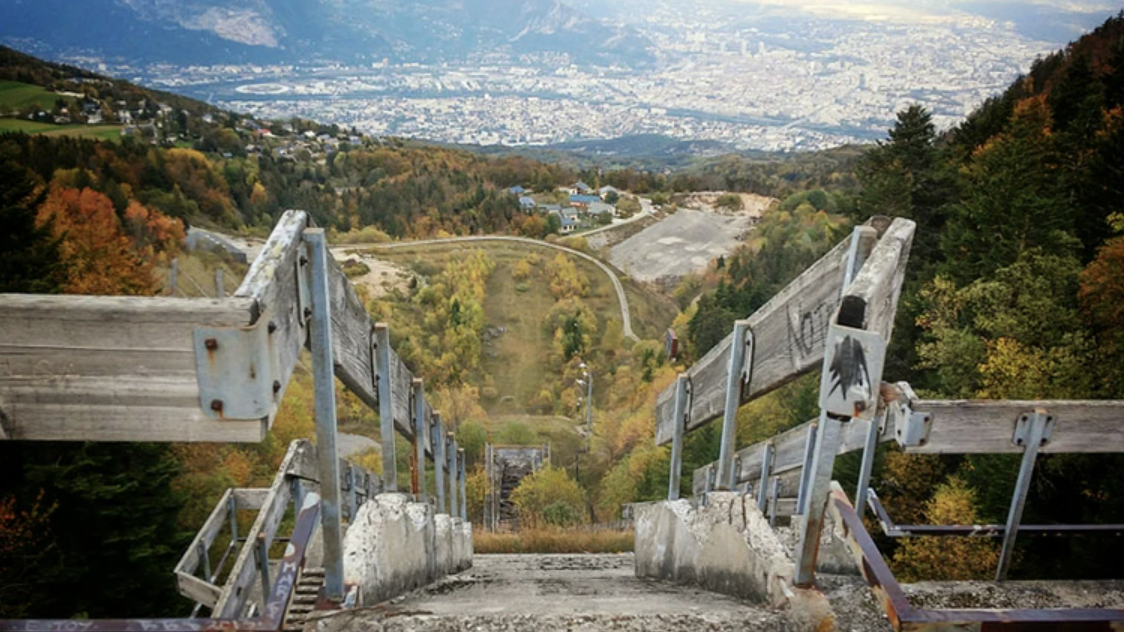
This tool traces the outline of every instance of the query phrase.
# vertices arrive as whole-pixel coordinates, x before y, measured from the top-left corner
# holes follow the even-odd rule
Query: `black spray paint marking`
[[[847,335],[835,347],[831,364],[829,368],[832,386],[828,394],[829,398],[839,387],[844,401],[848,400],[848,394],[852,386],[862,386],[868,393],[870,389],[870,375],[863,349],[859,341]]]

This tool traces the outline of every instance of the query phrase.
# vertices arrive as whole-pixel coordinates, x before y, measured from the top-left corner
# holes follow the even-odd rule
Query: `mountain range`
[[[323,62],[368,63],[384,60],[431,63],[485,57],[491,54],[523,55],[564,54],[577,63],[636,66],[652,61],[651,43],[631,28],[595,19],[557,0],[147,0],[6,0],[0,8],[0,41],[42,56],[85,55],[140,64],[165,62],[179,64],[268,63],[306,64]]]

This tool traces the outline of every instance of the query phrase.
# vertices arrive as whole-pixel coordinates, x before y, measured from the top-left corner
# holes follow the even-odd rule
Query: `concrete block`
[[[638,506],[636,512],[635,568],[637,576],[665,579],[679,583],[696,584],[708,589],[775,606],[791,606],[798,618],[817,625],[831,618],[830,606],[819,592],[795,589],[792,584],[795,568],[789,553],[757,507],[755,498],[732,492],[716,492],[708,495],[706,507],[696,507],[688,500],[667,501]]]
[[[406,494],[386,493],[378,495],[364,504],[357,513],[356,520],[349,526],[344,543],[345,582],[359,585],[364,604],[374,604],[426,584],[435,577],[434,518],[431,505],[411,502]]]
[[[465,553],[465,557],[463,566],[460,570],[466,570],[472,568],[473,564],[474,549],[473,534],[473,523],[465,521],[463,525],[463,532]]]
[[[442,577],[450,573],[456,572],[456,564],[454,558],[454,539],[460,536],[453,531],[453,519],[447,514],[437,514],[435,518],[435,569],[438,576]]]
[[[453,544],[453,566],[450,572],[457,573],[469,567],[470,563],[468,559],[469,554],[465,537],[464,521],[459,518],[452,518]]]

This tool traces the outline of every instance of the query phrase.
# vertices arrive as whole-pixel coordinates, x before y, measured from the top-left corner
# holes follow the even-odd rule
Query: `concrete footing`
[[[698,585],[707,589],[778,607],[789,607],[791,616],[814,629],[832,620],[830,604],[818,591],[793,588],[795,565],[788,551],[756,506],[756,499],[732,492],[708,493],[706,505],[697,507],[687,500],[658,502],[636,507],[635,567],[637,576],[659,578],[681,583]]]
[[[358,585],[363,604],[372,605],[425,585],[449,574],[470,568],[472,564],[471,524],[444,514],[434,515],[432,505],[413,502],[408,494],[386,493],[376,496],[362,505],[348,529],[344,542],[345,583]]]

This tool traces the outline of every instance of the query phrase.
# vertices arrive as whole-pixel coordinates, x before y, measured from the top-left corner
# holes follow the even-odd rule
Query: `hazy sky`
[[[1031,14],[1056,13],[1114,13],[1124,8],[1120,4],[1105,0],[989,0],[982,2],[943,0],[733,0],[739,2],[779,6],[822,15],[857,17],[873,19],[942,19],[957,14],[983,15],[993,17],[1000,13],[1007,19],[1018,19],[1021,13]]]

